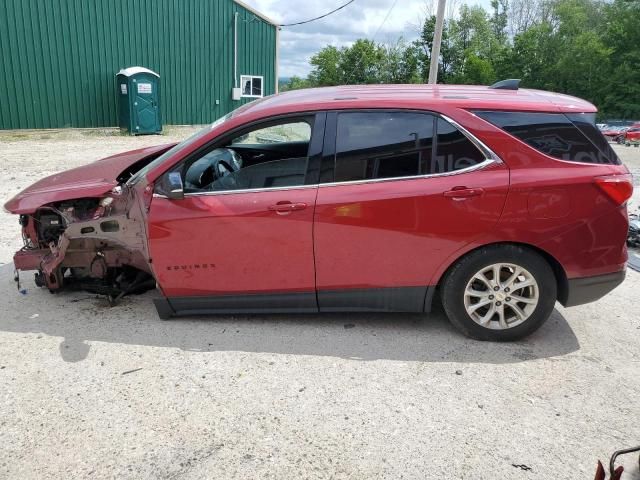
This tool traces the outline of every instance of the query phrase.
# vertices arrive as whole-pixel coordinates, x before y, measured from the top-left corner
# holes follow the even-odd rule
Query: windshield
[[[222,124],[232,116],[235,112],[230,112],[217,120],[176,145],[135,173],[126,183],[128,185],[134,185],[150,171],[178,152],[188,147],[200,138],[208,133],[215,128]]]

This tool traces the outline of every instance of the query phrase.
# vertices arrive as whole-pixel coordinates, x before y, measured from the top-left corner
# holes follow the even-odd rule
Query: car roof
[[[353,108],[395,108],[436,109],[443,105],[471,110],[483,109],[550,112],[597,112],[596,107],[587,101],[567,95],[532,89],[507,90],[490,88],[486,86],[408,84],[410,85],[367,85],[326,87],[295,90],[273,95],[251,103],[242,108],[242,113],[262,116],[271,113]]]

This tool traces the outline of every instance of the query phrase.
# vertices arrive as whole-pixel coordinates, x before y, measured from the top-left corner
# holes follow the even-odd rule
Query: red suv
[[[19,215],[26,245],[13,256],[16,270],[36,270],[35,283],[51,290],[82,288],[116,297],[156,286],[163,295],[155,301],[161,319],[177,315],[219,313],[373,311],[428,312],[437,293],[450,320],[464,333],[478,339],[512,340],[534,332],[550,315],[557,300],[567,307],[597,300],[623,281],[626,263],[627,201],[632,192],[631,176],[594,124],[596,107],[580,99],[541,91],[470,86],[378,85],[299,90],[269,97],[242,106],[184,142],[128,152],[40,180],[7,202],[5,209]]]

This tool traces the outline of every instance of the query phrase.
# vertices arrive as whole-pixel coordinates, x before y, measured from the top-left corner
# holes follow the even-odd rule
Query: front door
[[[423,311],[428,288],[434,284],[434,274],[442,264],[458,250],[491,229],[499,219],[506,198],[509,170],[501,163],[488,161],[485,154],[454,126],[438,116],[426,113],[399,111],[332,112],[327,119],[327,132],[336,132],[335,147],[325,144],[325,157],[334,162],[334,178],[319,186],[314,229],[318,299],[320,311],[350,309],[389,311]]]
[[[185,185],[185,198],[178,201],[154,196],[149,213],[149,240],[153,269],[160,287],[174,309],[183,313],[224,312],[294,311],[307,312],[317,311],[312,233],[314,208],[317,192],[317,179],[309,177],[309,159],[314,137],[322,139],[324,124],[311,117],[285,119],[279,123],[242,132],[235,138],[199,154],[181,166]],[[208,162],[226,158],[222,171],[226,174],[216,179],[207,169]],[[322,146],[321,140],[317,147],[319,156]],[[242,167],[232,172],[234,165]]]

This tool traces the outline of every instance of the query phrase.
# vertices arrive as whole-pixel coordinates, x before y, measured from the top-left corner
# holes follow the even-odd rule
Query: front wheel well
[[[545,259],[553,271],[556,281],[558,301],[563,305],[568,297],[568,280],[564,269],[555,257],[543,250],[535,246],[529,244],[516,242],[497,242],[495,243],[485,244],[469,251],[457,258],[452,262],[437,282],[437,286],[440,287],[450,270],[463,258],[483,248],[505,246],[509,245],[516,246],[530,250],[536,253]]]

